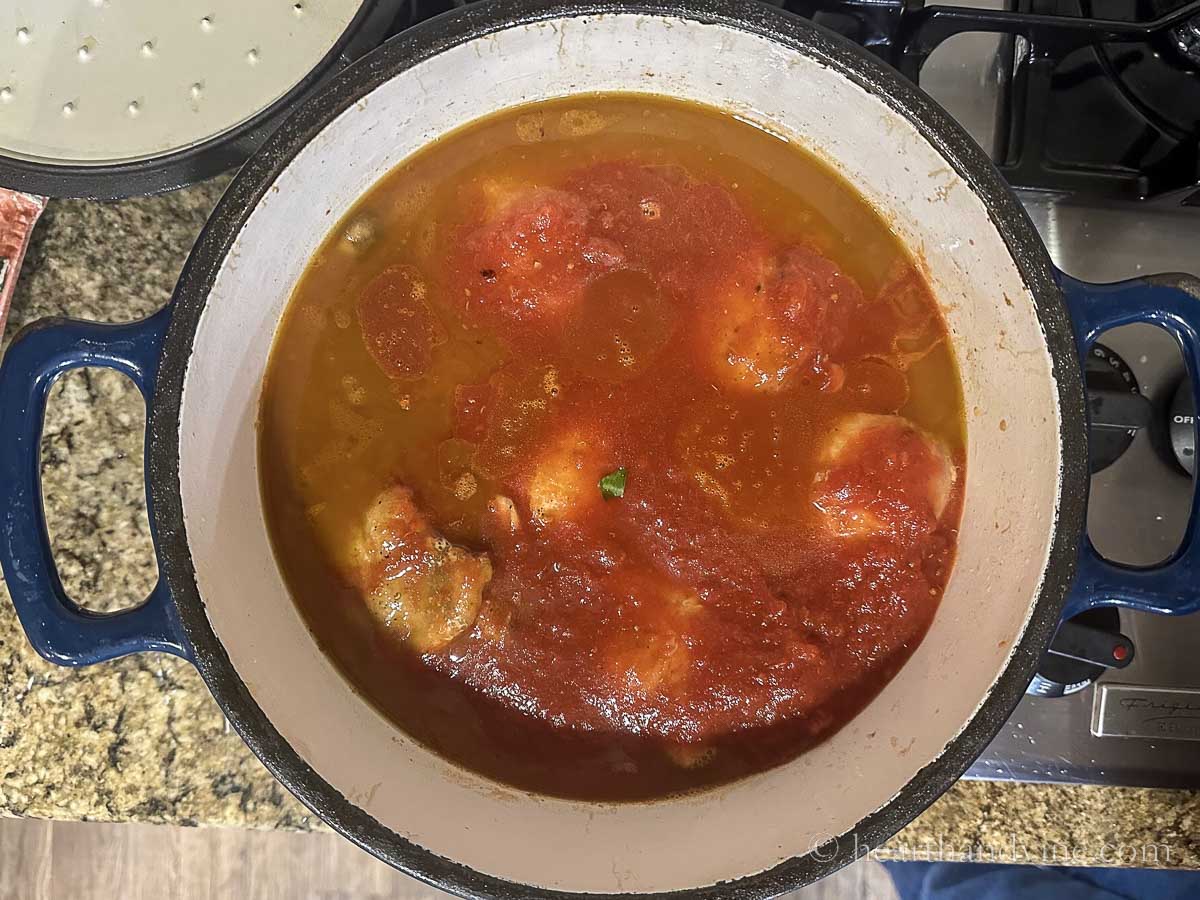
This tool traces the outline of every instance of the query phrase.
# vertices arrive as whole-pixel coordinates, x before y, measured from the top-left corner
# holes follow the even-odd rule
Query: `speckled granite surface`
[[[0,814],[73,819],[125,820],[309,828],[310,816],[267,773],[231,730],[194,670],[186,662],[152,653],[75,671],[44,663],[29,647],[4,588],[0,589]],[[141,479],[143,402],[133,383],[110,371],[82,370],[64,377],[53,389],[42,446],[47,517],[62,579],[69,593],[87,607],[106,611],[144,599],[156,579]],[[180,266],[225,184],[221,181],[163,196],[107,204],[79,201],[52,202],[38,225],[14,297],[5,343],[22,324],[51,314],[118,322],[144,317],[167,302]]]
[[[269,776],[230,729],[196,673],[184,662],[154,653],[78,670],[59,669],[40,660],[26,642],[4,588],[0,589],[0,815],[302,829],[321,826]],[[1147,790],[960,783],[884,848],[866,848],[884,857],[1200,867],[1200,793]],[[47,513],[63,580],[72,596],[93,609],[112,609],[143,598],[156,579],[141,483],[142,401],[132,385],[112,372],[81,372],[66,377],[54,388],[43,445]],[[126,321],[149,314],[166,302],[185,255],[225,183],[214,182],[159,197],[104,204],[70,201],[52,202],[37,229],[13,303],[8,331],[42,316],[64,314],[107,321]]]

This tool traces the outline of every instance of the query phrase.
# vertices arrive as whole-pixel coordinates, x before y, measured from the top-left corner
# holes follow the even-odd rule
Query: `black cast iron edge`
[[[246,689],[210,625],[198,590],[184,526],[179,480],[179,419],[183,385],[194,334],[220,266],[251,211],[292,158],[327,124],[358,99],[403,70],[454,45],[509,27],[548,19],[620,13],[674,16],[739,28],[776,41],[828,65],[909,118],[981,198],[1024,278],[1049,346],[1061,415],[1062,468],[1056,522],[1046,570],[1030,620],[1012,651],[1009,663],[962,731],[892,799],[845,834],[763,872],[706,887],[655,894],[661,900],[772,897],[824,877],[885,842],[949,788],[979,754],[1015,708],[1053,634],[1064,597],[1073,578],[1079,540],[1084,528],[1087,479],[1085,415],[1081,374],[1072,331],[1048,255],[1028,217],[983,152],[940,106],[862,49],[813,24],[773,8],[729,0],[650,0],[572,3],[553,0],[494,0],[454,11],[414,27],[363,58],[299,108],[243,168],[221,200],[190,255],[175,292],[173,316],[164,347],[156,399],[150,412],[148,473],[161,570],[177,602],[198,669],[234,727],[272,773],[308,807],[345,836],[380,859],[432,885],[464,896],[504,898],[627,897],[631,895],[581,894],[534,888],[488,875],[432,853],[387,828],[342,795],[311,768],[277,731]]]

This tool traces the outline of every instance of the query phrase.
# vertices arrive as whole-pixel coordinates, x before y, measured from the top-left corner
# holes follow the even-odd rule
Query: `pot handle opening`
[[[30,643],[47,661],[70,666],[90,664],[141,651],[163,651],[188,658],[190,652],[165,582],[162,577],[141,605],[109,614],[94,613],[78,606],[66,595],[54,564],[42,500],[40,462],[40,444],[47,398],[55,380],[69,370],[87,366],[111,368],[128,376],[140,390],[149,408],[153,395],[161,346],[170,317],[169,307],[141,321],[117,326],[58,318],[36,321],[17,334],[0,364],[0,560],[11,597]]]
[[[1194,397],[1200,397],[1200,279],[1190,275],[1167,274],[1111,284],[1090,284],[1059,273],[1059,281],[1072,319],[1081,363],[1102,333],[1112,328],[1133,323],[1152,323],[1170,332],[1181,346]],[[1197,479],[1193,481],[1191,511],[1183,539],[1177,551],[1163,563],[1149,567],[1126,566],[1103,559],[1085,533],[1081,542],[1077,576],[1063,613],[1067,618],[1094,606],[1116,605],[1165,614],[1186,614],[1200,609],[1200,508]]]

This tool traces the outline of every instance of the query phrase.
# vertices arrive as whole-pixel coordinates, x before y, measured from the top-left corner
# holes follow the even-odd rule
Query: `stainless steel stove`
[[[1129,637],[1137,654],[1125,669],[1093,669],[1074,683],[1048,685],[1057,696],[1026,696],[1009,722],[967,774],[976,779],[1115,784],[1137,786],[1200,787],[1200,615],[1173,617],[1121,610],[1105,627]],[[1112,463],[1093,473],[1088,525],[1093,543],[1107,558],[1134,566],[1161,562],[1178,547],[1187,523],[1193,489],[1185,448],[1175,449],[1170,438],[1173,419],[1178,433],[1191,434],[1190,411],[1171,407],[1184,376],[1183,359],[1173,338],[1152,325],[1133,325],[1110,331],[1100,339],[1109,354],[1097,368],[1096,384],[1115,375],[1145,399],[1141,424],[1116,432]],[[1086,281],[1113,281],[1155,272],[1200,271],[1200,208],[1179,203],[1178,189],[1168,201],[1073,190],[1018,189],[1057,266]],[[1004,96],[1007,80],[1029,46],[992,34],[969,33],[956,36],[932,52],[921,71],[920,82],[999,160],[1003,160]],[[960,4],[996,9],[1004,3]],[[1200,105],[1194,109],[1195,128],[1200,132]],[[1112,431],[1098,440],[1114,442]],[[1102,367],[1113,372],[1100,378]]]
[[[864,46],[914,80],[943,104],[986,149],[1020,195],[1059,268],[1086,281],[1101,282],[1176,270],[1200,275],[1200,0],[963,0],[927,6],[923,0],[766,0],[815,20]],[[1094,645],[1127,655],[1124,668],[1105,668],[1048,654],[1038,678],[1011,720],[968,773],[968,778],[1200,788],[1200,614],[1179,618],[1109,610],[1088,617]],[[1152,565],[1172,555],[1184,533],[1191,504],[1194,431],[1190,410],[1174,406],[1185,367],[1173,337],[1153,326],[1135,325],[1109,331],[1087,367],[1093,414],[1093,462],[1088,531],[1097,550],[1115,562]],[[468,0],[410,0],[396,30]]]
[[[1200,615],[1175,617],[1121,610],[1114,624],[1136,647],[1136,656],[1128,668],[1106,671],[1093,682],[1065,696],[1026,696],[1009,722],[967,774],[968,778],[1200,788]],[[1136,325],[1110,331],[1101,341],[1129,366],[1156,419],[1138,431],[1129,446],[1112,465],[1093,475],[1088,518],[1089,533],[1096,547],[1110,559],[1134,565],[1153,565],[1173,553],[1182,537],[1191,503],[1192,479],[1167,458],[1162,444],[1169,422],[1171,403],[1185,370],[1175,341],[1155,326]],[[1144,272],[1200,268],[1200,217],[1059,205],[1033,196],[1025,200],[1058,266],[1087,280],[1113,280]],[[1158,241],[1153,250],[1140,252],[1120,244],[1121,235],[1133,235],[1136,228],[1137,244]],[[1087,235],[1095,230],[1105,238],[1091,243]]]

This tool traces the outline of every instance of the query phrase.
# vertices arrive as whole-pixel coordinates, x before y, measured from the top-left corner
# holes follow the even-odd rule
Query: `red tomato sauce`
[[[455,175],[419,208],[438,224],[432,239],[390,221],[400,197],[431,167],[415,164],[374,189],[356,222],[370,222],[378,244],[366,263],[332,237],[298,290],[277,341],[264,393],[260,446],[268,517],[282,568],[317,638],[365,694],[420,742],[482,774],[536,791],[597,799],[645,798],[721,783],[784,762],[835,732],[875,696],[916,648],[936,611],[952,565],[963,478],[960,394],[944,325],[924,279],[848,185],[827,203],[858,206],[850,235],[809,214],[789,185],[754,171],[755,149],[769,137],[716,112],[660,101],[613,97],[594,102],[598,122],[662,112],[677,135],[702,123],[744,154],[708,163],[660,133],[562,134],[510,153],[479,157],[530,114],[552,122],[557,106],[498,115],[423,152]],[[872,274],[855,246],[889,248],[891,263]],[[790,146],[785,155],[828,180],[834,175]],[[346,283],[331,303],[320,292],[341,277]]]

